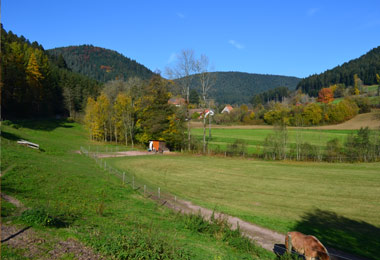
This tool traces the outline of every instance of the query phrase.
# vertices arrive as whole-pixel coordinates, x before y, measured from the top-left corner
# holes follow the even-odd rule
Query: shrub
[[[200,213],[196,214],[197,215],[191,214],[182,216],[178,215],[183,219],[186,228],[196,232],[207,234],[216,238],[226,243],[230,246],[243,252],[253,254],[260,256],[260,249],[256,246],[254,242],[247,237],[242,234],[239,225],[236,229],[232,229],[226,218],[222,217],[215,217],[214,213],[210,216],[210,221],[205,220]]]
[[[35,225],[51,227],[63,227],[67,225],[67,223],[66,223],[58,217],[46,211],[46,210],[42,208],[39,208],[35,209],[30,209],[23,212],[20,218],[22,221],[30,225]]]
[[[237,138],[233,144],[228,144],[227,149],[227,155],[232,156],[238,156],[245,155],[246,153],[246,142],[245,144],[244,140],[238,139]]]
[[[106,254],[113,256],[113,259],[153,259],[151,260],[160,259],[191,259],[191,253],[178,245],[163,235],[151,231],[153,230],[144,230],[137,228],[130,232],[115,234],[101,234],[103,235],[98,234],[97,239],[92,239],[89,241],[92,245],[94,247],[99,249]]]
[[[371,111],[371,103],[368,97],[355,97],[352,99],[354,103],[355,102],[359,109],[359,113],[367,113]]]
[[[341,159],[342,155],[342,147],[337,138],[336,138],[329,140],[326,144],[326,152],[325,157],[326,155],[326,160],[331,162],[336,161],[338,161],[338,159]]]

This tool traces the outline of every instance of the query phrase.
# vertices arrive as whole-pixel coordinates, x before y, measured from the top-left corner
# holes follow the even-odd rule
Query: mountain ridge
[[[354,76],[356,73],[361,80],[362,80],[365,85],[372,85],[377,83],[376,78],[376,74],[380,74],[380,46],[371,49],[371,50],[366,53],[355,59],[352,59],[344,63],[326,71],[322,73],[312,75],[301,80],[297,86],[297,89],[302,89],[302,91],[312,96],[318,96],[318,91],[324,87],[328,87],[334,84],[344,84],[346,87],[354,85]]]
[[[298,83],[301,79],[296,77],[268,74],[263,74],[243,72],[231,71],[223,72],[225,71],[219,71],[215,72],[210,72],[212,77],[216,79],[210,90],[209,96],[220,104],[238,104],[249,103],[254,95],[279,87],[286,87],[290,90],[295,90]],[[199,80],[196,75],[191,75],[191,84],[190,89],[194,89],[200,93]],[[177,83],[182,79],[176,79]]]
[[[97,47],[92,45],[80,45],[78,46],[72,46],[60,47],[48,50],[49,54],[56,57],[61,55],[64,59],[68,68],[75,72],[79,73],[101,82],[106,82],[110,80],[121,79],[126,80],[131,77],[138,77],[144,79],[149,79],[155,74],[143,65],[121,54],[116,51],[101,47]],[[249,103],[252,97],[256,94],[279,87],[287,87],[291,90],[295,90],[298,83],[301,79],[296,77],[270,74],[263,74],[235,71],[218,71],[210,73],[215,79],[215,83],[210,91],[210,98],[214,99],[217,103],[223,103],[238,104]],[[195,75],[191,75],[192,79],[192,84],[191,88],[200,92],[198,79]],[[173,89],[174,94],[181,94],[179,89]],[[177,78],[176,83],[182,80]]]
[[[142,79],[148,79],[152,77],[154,73],[148,68],[134,60],[125,56],[117,51],[101,47],[94,46],[87,44],[82,45],[74,45],[46,50],[52,55],[57,56],[62,55],[66,62],[68,67],[75,72],[83,74],[98,81],[103,82],[116,79],[126,79],[133,77],[138,77]]]

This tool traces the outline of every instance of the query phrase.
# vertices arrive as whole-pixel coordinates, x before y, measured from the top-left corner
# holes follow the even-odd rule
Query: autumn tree
[[[136,125],[138,129],[138,133],[136,134],[136,138],[140,143],[147,144],[149,140],[161,140],[166,141],[169,148],[175,148],[182,147],[183,141],[183,131],[182,126],[184,118],[180,118],[176,116],[176,107],[167,103],[171,95],[168,91],[167,81],[163,79],[158,75],[152,78],[149,83],[144,89],[144,95],[141,96],[137,102],[137,115],[138,119]]]
[[[209,60],[207,56],[202,54],[200,58],[196,60],[195,61],[195,71],[197,72],[199,79],[201,89],[201,93],[202,101],[201,103],[203,108],[203,153],[206,153],[206,113],[207,107],[210,111],[210,107],[207,101],[210,89],[214,83],[215,79],[209,71]],[[212,114],[208,113],[209,125],[209,135],[211,138],[211,115]]]
[[[188,150],[192,149],[191,148],[191,141],[190,120],[189,109],[188,109],[190,94],[190,90],[191,80],[190,76],[196,72],[196,62],[195,58],[194,51],[190,49],[186,50],[182,50],[177,56],[177,60],[174,66],[166,68],[166,73],[170,79],[181,79],[178,84],[179,84],[182,91],[182,93],[186,100],[186,117],[187,121],[188,143]]]
[[[100,136],[100,128],[98,124],[97,123],[97,104],[95,100],[93,98],[89,97],[87,101],[85,112],[85,116],[84,120],[85,124],[89,130],[91,139],[94,140],[98,139]]]
[[[108,97],[102,92],[100,96],[98,97],[96,102],[97,104],[96,115],[96,119],[97,123],[99,126],[101,135],[106,142],[108,134],[108,125],[110,118],[109,119],[111,105],[110,104]]]
[[[359,80],[360,80],[357,74],[354,74],[354,95],[358,95],[360,94],[359,87]]]
[[[132,104],[131,97],[126,95],[125,93],[119,93],[116,98],[113,111],[114,111],[115,133],[116,143],[119,135],[121,140],[122,138],[128,146],[128,135],[130,135],[131,142],[134,147],[133,136],[133,124],[132,120],[134,120],[133,116],[133,109]]]
[[[310,103],[304,107],[302,114],[303,122],[306,125],[315,125],[319,124],[322,119],[322,109],[318,104],[314,103]]]
[[[318,102],[321,102],[327,104],[333,101],[334,99],[334,97],[333,92],[331,88],[323,88],[319,91],[318,96]]]

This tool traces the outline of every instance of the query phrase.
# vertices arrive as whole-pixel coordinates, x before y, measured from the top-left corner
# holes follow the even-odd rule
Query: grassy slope
[[[326,244],[372,258],[378,257],[374,250],[380,246],[380,169],[380,163],[362,164],[340,164],[318,163],[284,162],[272,162],[231,158],[195,156],[148,156],[144,157],[112,158],[107,161],[120,169],[132,172],[149,184],[161,187],[162,191],[169,191],[179,196],[209,208],[215,208],[241,218],[281,232],[285,232],[294,229],[317,235]]]
[[[2,163],[1,167],[2,171],[7,170],[1,180],[2,192],[15,197],[24,203],[28,207],[36,209],[44,209],[52,215],[66,222],[67,226],[62,228],[49,228],[36,226],[37,231],[46,232],[61,239],[70,238],[75,238],[95,248],[106,255],[120,256],[123,252],[122,243],[135,233],[145,234],[147,239],[154,237],[167,242],[172,249],[190,251],[193,259],[211,259],[218,257],[225,259],[252,259],[249,255],[232,248],[225,243],[207,235],[192,232],[186,229],[183,222],[179,217],[170,211],[143,197],[129,188],[122,185],[119,179],[99,169],[91,159],[74,152],[82,145],[101,145],[89,142],[86,134],[81,125],[59,121],[45,121],[43,122],[24,122],[16,127],[2,126],[1,151]],[[15,141],[21,138],[40,144],[41,151],[35,150],[17,145]],[[12,206],[2,202],[2,211],[12,212]],[[3,220],[11,220],[18,223],[18,218],[7,216],[2,216]],[[265,253],[261,258],[273,258],[271,254]],[[103,214],[98,213],[102,208]]]
[[[247,145],[247,149],[248,153],[256,153],[257,151],[261,151],[266,137],[270,134],[275,134],[274,130],[270,129],[238,129],[216,128],[212,130],[212,140],[210,144],[211,149],[215,149],[218,145],[222,151],[227,148],[227,144],[232,144],[237,139],[243,140]],[[314,145],[325,146],[327,141],[337,137],[342,144],[347,136],[354,131],[351,130],[320,130],[304,129],[300,130],[292,129],[288,129],[288,144],[295,144],[297,135],[299,135],[301,142],[308,142]],[[197,139],[202,140],[203,133],[203,129],[199,128],[193,128],[192,133]]]

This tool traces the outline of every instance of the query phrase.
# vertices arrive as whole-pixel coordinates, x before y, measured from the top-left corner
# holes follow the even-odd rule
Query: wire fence
[[[149,183],[145,180],[141,179],[134,174],[127,171],[121,171],[113,167],[103,159],[99,157],[101,151],[94,149],[94,147],[92,152],[91,148],[87,149],[81,146],[80,150],[82,154],[90,158],[94,159],[97,165],[106,172],[114,175],[119,178],[123,185],[127,185],[147,198],[150,198],[158,202],[159,205],[162,206],[169,203],[173,208],[180,210],[183,205],[180,201],[185,201],[185,199],[181,198],[166,191],[161,189],[159,186]],[[335,257],[335,259],[354,260],[354,259],[331,253],[328,255]],[[116,148],[108,150],[108,149],[104,150],[108,153],[116,153],[120,151]],[[274,247],[282,250],[285,248],[275,244]],[[302,257],[304,256],[293,250],[292,253],[297,254]]]
[[[158,186],[147,182],[134,174],[127,171],[121,171],[113,167],[105,160],[99,157],[100,153],[104,153],[97,150],[92,151],[82,147],[80,148],[81,153],[95,160],[95,163],[102,169],[106,172],[113,174],[118,177],[121,181],[123,185],[128,185],[134,190],[138,191],[146,197],[151,198],[157,201],[162,205],[170,202],[172,206],[180,207],[179,199],[177,196],[170,193],[162,189]],[[108,154],[120,152],[115,147],[114,149],[106,150]]]

